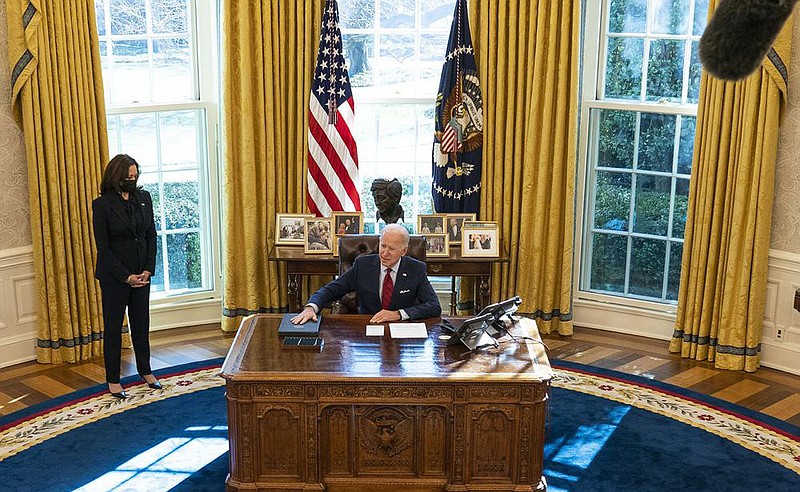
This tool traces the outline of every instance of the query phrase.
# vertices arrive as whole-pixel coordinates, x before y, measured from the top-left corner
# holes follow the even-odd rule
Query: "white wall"
[[[800,255],[773,250],[770,253],[766,305],[763,323],[761,365],[800,375],[800,313],[793,309],[794,291],[800,287]],[[675,309],[656,312],[647,309],[585,299],[575,299],[574,304],[574,320],[576,326],[582,326],[619,333],[623,333],[670,341],[673,333],[675,320]],[[777,336],[780,329],[781,337]]]
[[[0,250],[0,368],[35,359],[35,349],[37,334],[37,304],[32,251],[31,247]],[[221,313],[221,301],[217,299],[204,299],[177,303],[166,300],[158,300],[151,302],[151,331],[219,322]]]

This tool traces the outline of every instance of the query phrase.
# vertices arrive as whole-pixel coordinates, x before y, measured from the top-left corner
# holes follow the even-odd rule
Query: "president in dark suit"
[[[92,201],[93,227],[97,253],[95,276],[100,282],[102,298],[104,329],[104,358],[106,377],[110,393],[120,399],[127,396],[120,383],[121,335],[123,318],[127,308],[128,317],[138,372],[151,388],[160,389],[161,385],[153,375],[150,366],[149,323],[149,305],[150,279],[155,271],[156,253],[156,234],[152,201],[150,194],[136,186],[140,171],[138,163],[128,155],[121,154],[114,157],[106,167],[100,187],[101,196]]]
[[[380,237],[379,254],[365,255],[359,256],[348,271],[316,292],[310,299],[303,311],[291,320],[296,324],[301,324],[311,319],[315,320],[318,312],[346,294],[355,291],[359,302],[359,314],[373,314],[370,323],[382,323],[394,321],[437,317],[441,315],[441,305],[427,277],[427,268],[425,263],[410,257],[404,256],[408,249],[409,235],[406,229],[398,224],[387,224]]]

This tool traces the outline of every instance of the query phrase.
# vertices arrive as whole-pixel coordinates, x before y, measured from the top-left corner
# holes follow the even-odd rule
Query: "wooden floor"
[[[710,363],[690,361],[668,353],[667,342],[577,327],[572,337],[549,335],[543,337],[552,357],[642,376],[717,397],[800,426],[800,377],[767,368],[761,368],[753,374],[737,371],[723,371],[715,369]],[[4,415],[86,387],[104,383],[103,357],[97,357],[79,364],[46,365],[29,362],[0,370],[0,415]],[[217,324],[153,332],[151,336],[153,370],[157,370],[180,364],[224,356],[233,340],[233,335],[222,332]],[[136,374],[132,350],[123,350],[122,377]]]

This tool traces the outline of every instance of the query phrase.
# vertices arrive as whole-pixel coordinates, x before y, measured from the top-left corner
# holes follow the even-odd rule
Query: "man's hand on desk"
[[[401,315],[399,311],[382,310],[377,313],[370,319],[370,323],[383,323],[401,320]]]
[[[304,310],[290,320],[294,324],[303,324],[310,320],[317,321],[317,316],[315,310],[310,306],[305,306]]]

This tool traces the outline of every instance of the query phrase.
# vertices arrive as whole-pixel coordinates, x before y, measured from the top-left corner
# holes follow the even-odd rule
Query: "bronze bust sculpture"
[[[396,178],[389,180],[379,178],[372,181],[371,190],[377,211],[376,216],[377,220],[383,219],[386,224],[395,223],[400,219],[404,219],[404,211],[400,203],[402,195],[402,185]]]

